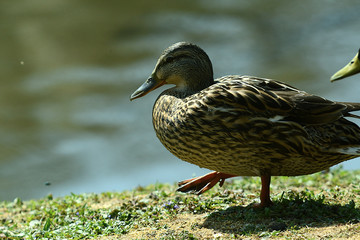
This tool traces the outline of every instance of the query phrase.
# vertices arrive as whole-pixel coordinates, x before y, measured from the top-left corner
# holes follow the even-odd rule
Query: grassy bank
[[[11,202],[0,202],[0,239],[39,239],[43,238],[56,239],[205,239],[230,239],[247,238],[251,239],[270,238],[292,239],[347,238],[360,239],[360,171],[345,171],[341,169],[337,169],[329,173],[318,173],[310,176],[292,177],[273,177],[271,187],[274,204],[271,208],[259,209],[252,208],[249,204],[258,201],[260,186],[260,178],[235,179],[231,181],[227,181],[222,188],[217,187],[200,197],[188,194],[175,193],[176,186],[159,184],[142,187],[129,191],[118,193],[112,193],[71,195],[61,198],[54,198],[50,195],[45,199],[26,201],[16,199]]]

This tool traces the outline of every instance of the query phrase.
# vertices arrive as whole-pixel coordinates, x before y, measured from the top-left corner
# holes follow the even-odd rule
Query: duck
[[[338,71],[333,75],[331,76],[330,81],[333,82],[350,76],[360,73],[360,48],[357,53],[353,59],[346,65]]]
[[[212,171],[205,175],[180,181],[178,191],[186,193],[202,194],[217,184],[222,186],[226,179],[239,176],[256,176],[261,177],[260,203],[252,203],[254,207],[270,207],[273,203],[270,197],[271,176],[295,176],[311,174],[325,170],[332,166],[360,155],[360,127],[344,117],[360,118],[352,112],[360,110],[360,103],[335,102],[303,91],[282,82],[270,79],[244,75],[229,75],[214,79],[212,63],[206,52],[196,44],[185,42],[178,42],[166,48],[160,56],[149,78],[130,96],[130,100],[137,99],[164,85],[169,86],[157,97],[152,110],[152,122],[157,137],[167,150],[180,159]]]

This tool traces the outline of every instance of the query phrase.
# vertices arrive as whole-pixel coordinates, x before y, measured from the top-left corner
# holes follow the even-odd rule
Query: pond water
[[[282,0],[260,1],[237,1],[233,0],[217,1],[114,1],[79,1],[61,0],[45,1],[35,0],[30,2],[14,1],[0,1],[0,73],[2,85],[0,91],[0,200],[41,198],[50,193],[58,197],[70,193],[117,191],[158,182],[174,182],[206,173],[208,170],[180,161],[166,150],[157,139],[152,127],[151,116],[152,105],[161,89],[133,102],[129,102],[129,96],[150,74],[162,50],[173,43],[184,40],[198,44],[207,52],[212,60],[216,77],[231,74],[243,74],[271,78],[286,82],[299,88],[338,101],[360,101],[360,77],[356,76],[336,83],[329,83],[329,77],[352,58],[360,46],[359,19],[360,3],[354,0],[334,1],[290,1]],[[344,169],[360,169],[360,159],[343,163]]]

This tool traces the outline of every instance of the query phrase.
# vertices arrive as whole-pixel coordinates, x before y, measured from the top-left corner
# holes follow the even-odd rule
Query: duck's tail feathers
[[[360,119],[360,116],[354,114],[348,113],[347,112],[344,116],[346,117],[350,117]]]
[[[360,111],[360,103],[343,102],[340,103],[346,105],[346,108],[343,113],[345,117],[346,116],[348,117],[359,118],[360,120],[360,116],[350,113],[350,112],[359,111]]]
[[[342,154],[351,155],[356,155],[360,156],[360,146],[358,145],[356,146],[349,146],[345,147],[337,148],[332,149],[333,152],[342,153]]]

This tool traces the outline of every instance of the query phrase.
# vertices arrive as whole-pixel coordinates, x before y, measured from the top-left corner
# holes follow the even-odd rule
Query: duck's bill
[[[146,94],[159,87],[163,85],[164,85],[165,82],[163,81],[159,81],[151,77],[150,77],[130,96],[130,99],[131,101],[137,98],[139,98],[146,95]]]
[[[359,51],[357,55],[344,67],[334,74],[330,79],[331,82],[345,78],[353,75],[360,72],[360,58],[359,60],[360,54],[360,48]]]

